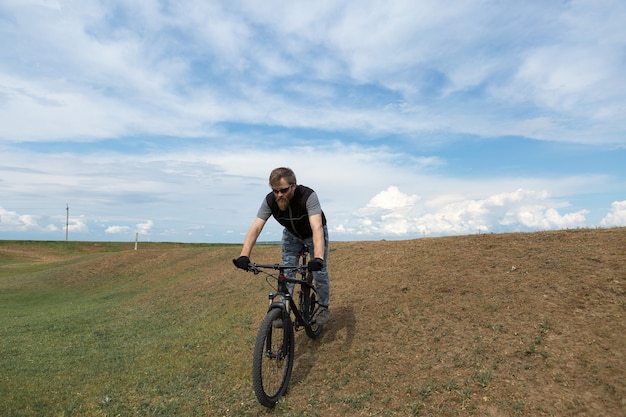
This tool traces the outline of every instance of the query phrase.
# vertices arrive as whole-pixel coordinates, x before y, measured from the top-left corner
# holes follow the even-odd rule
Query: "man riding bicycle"
[[[282,263],[290,265],[296,265],[301,251],[304,246],[308,246],[311,250],[311,259],[308,264],[308,268],[312,273],[315,280],[320,309],[316,322],[321,325],[328,322],[330,315],[329,309],[330,283],[326,260],[328,256],[328,235],[326,219],[315,191],[305,186],[297,184],[294,172],[288,168],[281,167],[273,170],[269,178],[269,183],[272,190],[264,199],[258,211],[257,216],[246,235],[239,258],[232,260],[238,268],[247,269],[250,263],[250,255],[253,247],[270,216],[274,217],[284,228],[282,238]],[[293,292],[292,284],[289,292]]]

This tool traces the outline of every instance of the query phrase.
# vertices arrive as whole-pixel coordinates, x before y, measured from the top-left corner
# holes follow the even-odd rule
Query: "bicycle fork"
[[[283,327],[281,330],[283,333],[283,340],[288,337],[288,332],[285,327],[290,323],[289,314],[291,298],[288,292],[284,293],[278,293],[270,292],[268,296],[269,302],[268,313],[274,309],[282,311],[280,316],[283,322]],[[271,331],[267,334],[265,349],[265,356],[270,359],[277,360],[283,360],[287,355],[287,351],[288,347],[286,343],[281,343],[280,349],[276,350],[272,343],[273,332]]]

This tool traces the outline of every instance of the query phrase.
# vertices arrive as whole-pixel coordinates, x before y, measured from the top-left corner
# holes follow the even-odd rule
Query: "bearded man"
[[[297,184],[294,172],[290,168],[281,167],[273,170],[269,178],[269,184],[272,190],[264,199],[258,211],[257,216],[246,235],[240,255],[237,259],[232,260],[236,267],[243,269],[248,269],[252,249],[270,216],[274,217],[284,228],[282,238],[282,263],[289,265],[297,265],[300,252],[304,246],[308,246],[311,253],[311,259],[308,264],[308,268],[312,273],[315,280],[320,309],[316,321],[320,325],[327,323],[329,319],[330,280],[327,268],[328,246],[329,239],[325,216],[316,193],[311,188]]]

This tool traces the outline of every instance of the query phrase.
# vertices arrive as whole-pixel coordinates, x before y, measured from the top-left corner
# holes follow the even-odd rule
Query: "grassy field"
[[[289,394],[271,411],[257,404],[250,383],[252,346],[266,308],[268,285],[263,278],[234,269],[230,260],[239,253],[239,246],[143,243],[136,252],[131,243],[45,242],[0,241],[0,416],[342,416],[346,415],[519,416],[551,415],[626,416],[626,229],[622,228],[372,242],[338,242],[331,245],[332,317],[319,340],[310,341],[303,332],[296,333],[296,360]],[[280,246],[258,245],[252,256],[256,262],[279,262]]]

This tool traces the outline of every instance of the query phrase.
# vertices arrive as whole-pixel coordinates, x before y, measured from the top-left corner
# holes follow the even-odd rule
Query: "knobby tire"
[[[317,309],[316,292],[307,287],[303,285],[302,292],[303,290],[304,305],[300,308],[302,309],[301,313],[306,321],[311,321]],[[316,324],[312,324],[308,326],[305,326],[305,330],[308,337],[312,339],[316,339],[322,331],[323,326]],[[312,283],[312,276],[310,273],[306,280],[310,283]]]
[[[294,356],[294,341],[293,326],[287,315],[283,316],[283,311],[279,308],[272,308],[268,313],[262,323],[258,332],[254,349],[252,373],[253,385],[256,397],[261,404],[270,408],[274,406],[287,390],[293,366]],[[283,319],[283,328],[274,327],[274,321],[281,318]]]

